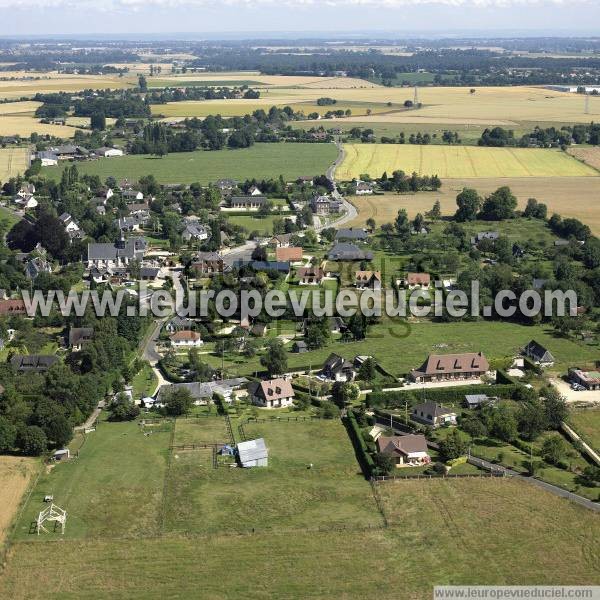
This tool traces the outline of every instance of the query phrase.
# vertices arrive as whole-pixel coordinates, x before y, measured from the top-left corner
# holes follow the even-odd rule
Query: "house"
[[[69,330],[68,342],[70,347],[73,352],[81,351],[86,344],[92,341],[94,333],[94,329],[90,327],[83,327],[79,328],[73,327]]]
[[[230,194],[237,186],[237,181],[230,179],[220,179],[215,182],[215,186],[220,190],[222,194]]]
[[[250,331],[253,336],[258,337],[263,337],[266,335],[267,331],[267,325],[264,323],[256,323],[251,327]]]
[[[6,317],[4,316],[25,315],[26,313],[26,305],[22,299],[6,299],[4,300],[0,300],[0,316]]]
[[[328,260],[335,261],[360,261],[365,260],[369,261],[372,260],[373,256],[372,252],[368,251],[364,251],[352,244],[348,243],[336,243],[327,255]]]
[[[276,378],[270,380],[251,383],[248,389],[253,404],[270,409],[292,406],[295,394],[290,381],[282,378]]]
[[[95,150],[94,153],[98,156],[104,157],[106,158],[123,156],[124,154],[123,150],[117,148],[111,147],[102,147]]]
[[[121,191],[121,195],[126,202],[141,202],[144,198],[143,192],[136,190],[126,188]]]
[[[47,260],[45,256],[38,256],[28,260],[25,269],[25,274],[27,278],[33,281],[42,273],[52,273],[52,264]]]
[[[37,207],[38,203],[33,194],[29,193],[24,193],[22,194],[17,194],[13,199],[14,203],[21,206],[25,209],[32,209]]]
[[[151,266],[141,266],[139,270],[139,280],[146,281],[155,281],[159,277],[160,273],[160,268]]]
[[[413,409],[411,417],[413,420],[431,427],[436,428],[443,426],[456,425],[456,413],[449,409],[431,401],[428,401],[424,403],[416,405]]]
[[[181,330],[174,333],[169,337],[171,346],[178,348],[183,347],[197,347],[202,346],[203,342],[199,333],[195,331],[187,330]]]
[[[143,219],[148,219],[150,216],[150,210],[149,205],[146,201],[139,203],[131,203],[126,206],[127,211],[130,216],[141,216],[145,218]]]
[[[82,237],[82,232],[80,227],[78,224],[69,213],[63,212],[58,218],[62,224],[66,232],[71,239],[77,239]]]
[[[96,191],[96,196],[97,198],[101,198],[104,200],[104,204],[105,204],[107,200],[108,200],[115,195],[111,187],[103,186]]]
[[[41,166],[43,167],[50,166],[54,166],[58,165],[58,160],[59,160],[57,155],[51,152],[47,151],[37,152],[37,159],[41,161]]]
[[[402,288],[409,289],[426,289],[430,287],[431,283],[431,279],[430,274],[426,273],[412,272],[408,272],[404,278],[397,281],[398,286]]]
[[[364,271],[360,270],[355,272],[355,286],[359,289],[370,289],[377,290],[381,289],[381,273],[378,271]]]
[[[297,277],[300,285],[320,285],[324,277],[324,273],[322,269],[317,267],[301,267],[296,270]]]
[[[368,238],[368,234],[364,229],[358,228],[359,229],[351,228],[345,228],[337,230],[335,238],[336,241],[350,241],[354,242],[359,241],[366,241]]]
[[[475,409],[492,403],[492,399],[485,394],[466,394],[465,397],[465,406],[470,409]]]
[[[318,215],[326,215],[339,213],[342,205],[342,201],[323,195],[319,196],[314,196],[311,200],[310,204],[312,212]]]
[[[53,365],[58,362],[58,357],[51,355],[26,355],[16,354],[10,360],[12,368],[18,373],[34,372],[41,373],[45,372]]]
[[[216,252],[199,252],[192,263],[191,268],[198,276],[210,276],[216,274],[222,274],[224,271],[224,261],[221,255]]]
[[[359,180],[354,183],[354,191],[355,195],[364,195],[373,193],[373,185],[369,183]]]
[[[353,364],[342,357],[334,353],[331,353],[324,363],[322,369],[321,373],[327,378],[334,381],[340,381],[342,382],[353,381],[356,375]]]
[[[194,241],[198,241],[202,242],[208,240],[211,236],[211,230],[208,226],[201,224],[198,222],[188,222],[182,234],[182,238],[187,242]]]
[[[262,191],[255,185],[253,185],[249,188],[248,193],[248,195],[253,196],[260,196],[262,195]]]
[[[147,249],[146,241],[142,238],[136,237],[125,239],[122,237],[116,243],[88,243],[87,268],[98,267],[100,268],[105,267],[109,268],[126,266],[135,261],[141,262]]]
[[[489,370],[489,364],[483,353],[477,353],[452,354],[440,355],[429,355],[421,367],[410,372],[409,376],[413,381],[421,383],[440,381],[459,380],[474,379],[482,377]]]
[[[281,261],[251,261],[248,263],[244,261],[237,261],[233,264],[238,267],[245,266],[249,266],[254,270],[260,272],[266,272],[270,271],[281,274],[289,275],[290,269],[290,263]]]
[[[232,196],[229,200],[230,207],[234,209],[243,210],[257,210],[264,206],[267,202],[267,198],[260,196]]]
[[[499,231],[484,231],[478,233],[473,237],[471,239],[471,245],[476,245],[480,242],[485,239],[493,241],[497,240],[499,237]]]
[[[314,186],[314,182],[313,179],[315,179],[311,176],[302,176],[296,179],[296,183],[299,185],[305,185]]]
[[[119,231],[124,232],[128,232],[139,231],[141,227],[144,223],[144,219],[141,215],[137,214],[132,216],[121,217],[115,220],[115,224]]]
[[[292,234],[288,233],[289,234],[279,234],[272,237],[269,241],[269,246],[277,248],[286,248],[290,246]]]
[[[167,322],[164,328],[168,333],[176,333],[174,332],[190,329],[194,326],[194,322],[190,319],[182,317],[177,315]]]
[[[305,341],[301,340],[300,340],[293,342],[291,349],[293,353],[304,353],[308,351],[308,347]]]
[[[281,262],[285,261],[289,261],[291,263],[297,263],[302,261],[303,249],[300,247],[287,247],[285,248],[276,248],[276,260]]]
[[[163,405],[169,395],[178,389],[185,389],[189,391],[195,405],[205,405],[211,402],[215,393],[222,397],[226,403],[231,403],[235,391],[239,389],[249,381],[245,377],[222,380],[216,380],[202,383],[198,382],[174,384],[165,384],[160,387],[156,397],[155,403],[159,405]]]
[[[543,346],[534,340],[531,340],[523,349],[522,354],[531,359],[532,361],[541,366],[551,366],[554,364],[555,360],[554,356]]]
[[[588,390],[600,390],[600,372],[596,371],[582,371],[584,370],[573,368],[575,369],[569,369],[569,378],[572,383],[575,383],[583,387]]]
[[[391,456],[397,468],[401,467],[422,466],[430,463],[431,459],[427,451],[427,441],[424,435],[410,434],[410,435],[386,437],[380,434],[376,440],[379,453]]]
[[[268,466],[268,450],[263,438],[259,438],[254,440],[250,440],[238,443],[237,450],[238,459],[241,466],[246,468],[257,467],[264,467]]]

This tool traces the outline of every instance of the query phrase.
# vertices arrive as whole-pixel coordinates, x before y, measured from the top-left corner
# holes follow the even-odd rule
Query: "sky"
[[[332,34],[359,33],[383,31],[403,37],[411,37],[426,33],[475,33],[506,36],[541,35],[599,35],[594,28],[600,21],[600,0],[0,0],[0,35],[4,37],[25,35],[102,34],[156,34],[167,37],[169,33],[192,34],[197,38],[219,37],[219,33],[234,33],[236,37],[258,37],[262,34],[301,33],[309,37],[323,33]]]

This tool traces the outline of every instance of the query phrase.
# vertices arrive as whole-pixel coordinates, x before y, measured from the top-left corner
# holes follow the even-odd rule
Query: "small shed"
[[[300,340],[293,343],[292,348],[292,352],[297,353],[304,353],[308,351],[308,347],[305,341]]]
[[[64,460],[66,460],[70,458],[70,452],[68,448],[64,448],[66,449],[62,449],[56,450],[53,454],[53,460],[57,462]]]
[[[237,445],[238,458],[242,467],[268,466],[268,450],[263,438],[258,438],[258,439],[241,442]]]

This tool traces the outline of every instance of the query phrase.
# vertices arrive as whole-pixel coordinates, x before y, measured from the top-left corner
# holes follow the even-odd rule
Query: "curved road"
[[[326,173],[326,177],[333,185],[333,190],[331,194],[334,198],[341,201],[344,207],[345,213],[333,221],[328,223],[326,227],[332,227],[337,228],[353,220],[358,216],[358,212],[355,206],[348,201],[339,193],[335,179],[335,171],[343,161],[345,156],[345,152],[339,138],[336,138],[335,144],[338,150],[338,155],[336,159],[328,169]],[[325,228],[326,225],[320,224],[314,228],[317,232]]]

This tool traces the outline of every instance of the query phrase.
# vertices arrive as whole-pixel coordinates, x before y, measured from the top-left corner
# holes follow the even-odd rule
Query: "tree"
[[[252,260],[259,261],[266,261],[267,259],[267,251],[265,247],[263,246],[256,246],[251,255]]]
[[[544,460],[550,464],[559,465],[563,461],[566,456],[568,447],[564,439],[560,435],[555,434],[545,440],[542,446],[541,453]]]
[[[445,462],[449,461],[464,455],[466,451],[466,443],[461,436],[459,431],[457,429],[453,429],[444,439],[439,442],[439,449],[440,455]]]
[[[14,448],[16,439],[17,431],[15,427],[9,420],[2,416],[0,416],[0,452],[5,453],[10,451]]]
[[[548,424],[543,406],[540,401],[536,399],[521,404],[518,413],[518,428],[523,437],[530,441],[534,440],[546,429]]]
[[[367,227],[370,231],[374,231],[376,227],[376,224],[375,219],[374,219],[371,217],[367,219],[366,223]]]
[[[57,447],[63,447],[69,443],[73,436],[73,429],[64,415],[58,414],[54,414],[45,424],[43,428],[48,441],[53,443]]]
[[[485,437],[487,434],[487,429],[484,423],[479,418],[475,417],[469,417],[464,419],[460,422],[460,426],[462,430],[469,434],[472,438],[476,438]]]
[[[376,376],[376,363],[372,357],[368,357],[361,365],[358,372],[358,379],[364,381],[370,382],[374,380]]]
[[[481,216],[484,220],[499,221],[515,217],[515,210],[517,206],[517,200],[508,186],[503,186],[498,189],[487,197],[483,203]]]
[[[141,92],[147,92],[147,90],[148,90],[146,77],[143,75],[139,75],[138,80],[138,84]]]
[[[385,476],[393,472],[395,468],[395,464],[393,459],[390,455],[381,453],[377,453],[374,457],[374,461],[376,469],[376,474]]]
[[[261,364],[265,367],[271,377],[285,373],[287,370],[287,354],[281,340],[276,338],[267,342],[264,355],[260,359]]]
[[[394,226],[398,236],[403,240],[410,238],[411,226],[407,213],[406,209],[400,209],[397,216],[395,220]]]
[[[360,388],[356,383],[350,382],[335,382],[332,388],[332,398],[337,405],[341,407],[352,404],[357,401],[360,396]]]
[[[568,407],[565,398],[559,393],[557,389],[552,386],[549,386],[542,389],[540,393],[547,423],[547,425],[550,429],[559,430],[562,424],[568,417]]]
[[[433,221],[438,221],[441,217],[441,204],[439,200],[436,200],[434,204],[433,205],[431,210],[426,212],[426,217],[432,220]]]
[[[488,428],[493,436],[501,440],[509,442],[517,438],[518,431],[517,422],[513,413],[507,406],[500,406],[495,408],[491,414]]]
[[[170,393],[166,399],[165,406],[166,413],[171,416],[180,416],[186,414],[190,409],[193,403],[193,399],[189,390],[184,388],[177,388]]]
[[[90,125],[93,130],[100,131],[104,131],[106,128],[106,118],[104,113],[100,112],[96,112],[91,115],[90,120]]]
[[[110,406],[110,411],[109,420],[114,421],[130,421],[136,418],[140,413],[139,407],[134,404],[126,394],[120,392]]]
[[[16,442],[17,446],[22,450],[24,454],[31,456],[39,456],[47,450],[47,438],[45,432],[39,427],[34,425],[22,427],[18,432]]]
[[[455,221],[462,222],[472,221],[476,219],[481,207],[481,198],[475,189],[469,188],[465,188],[456,196],[456,201],[458,208],[455,214]]]

